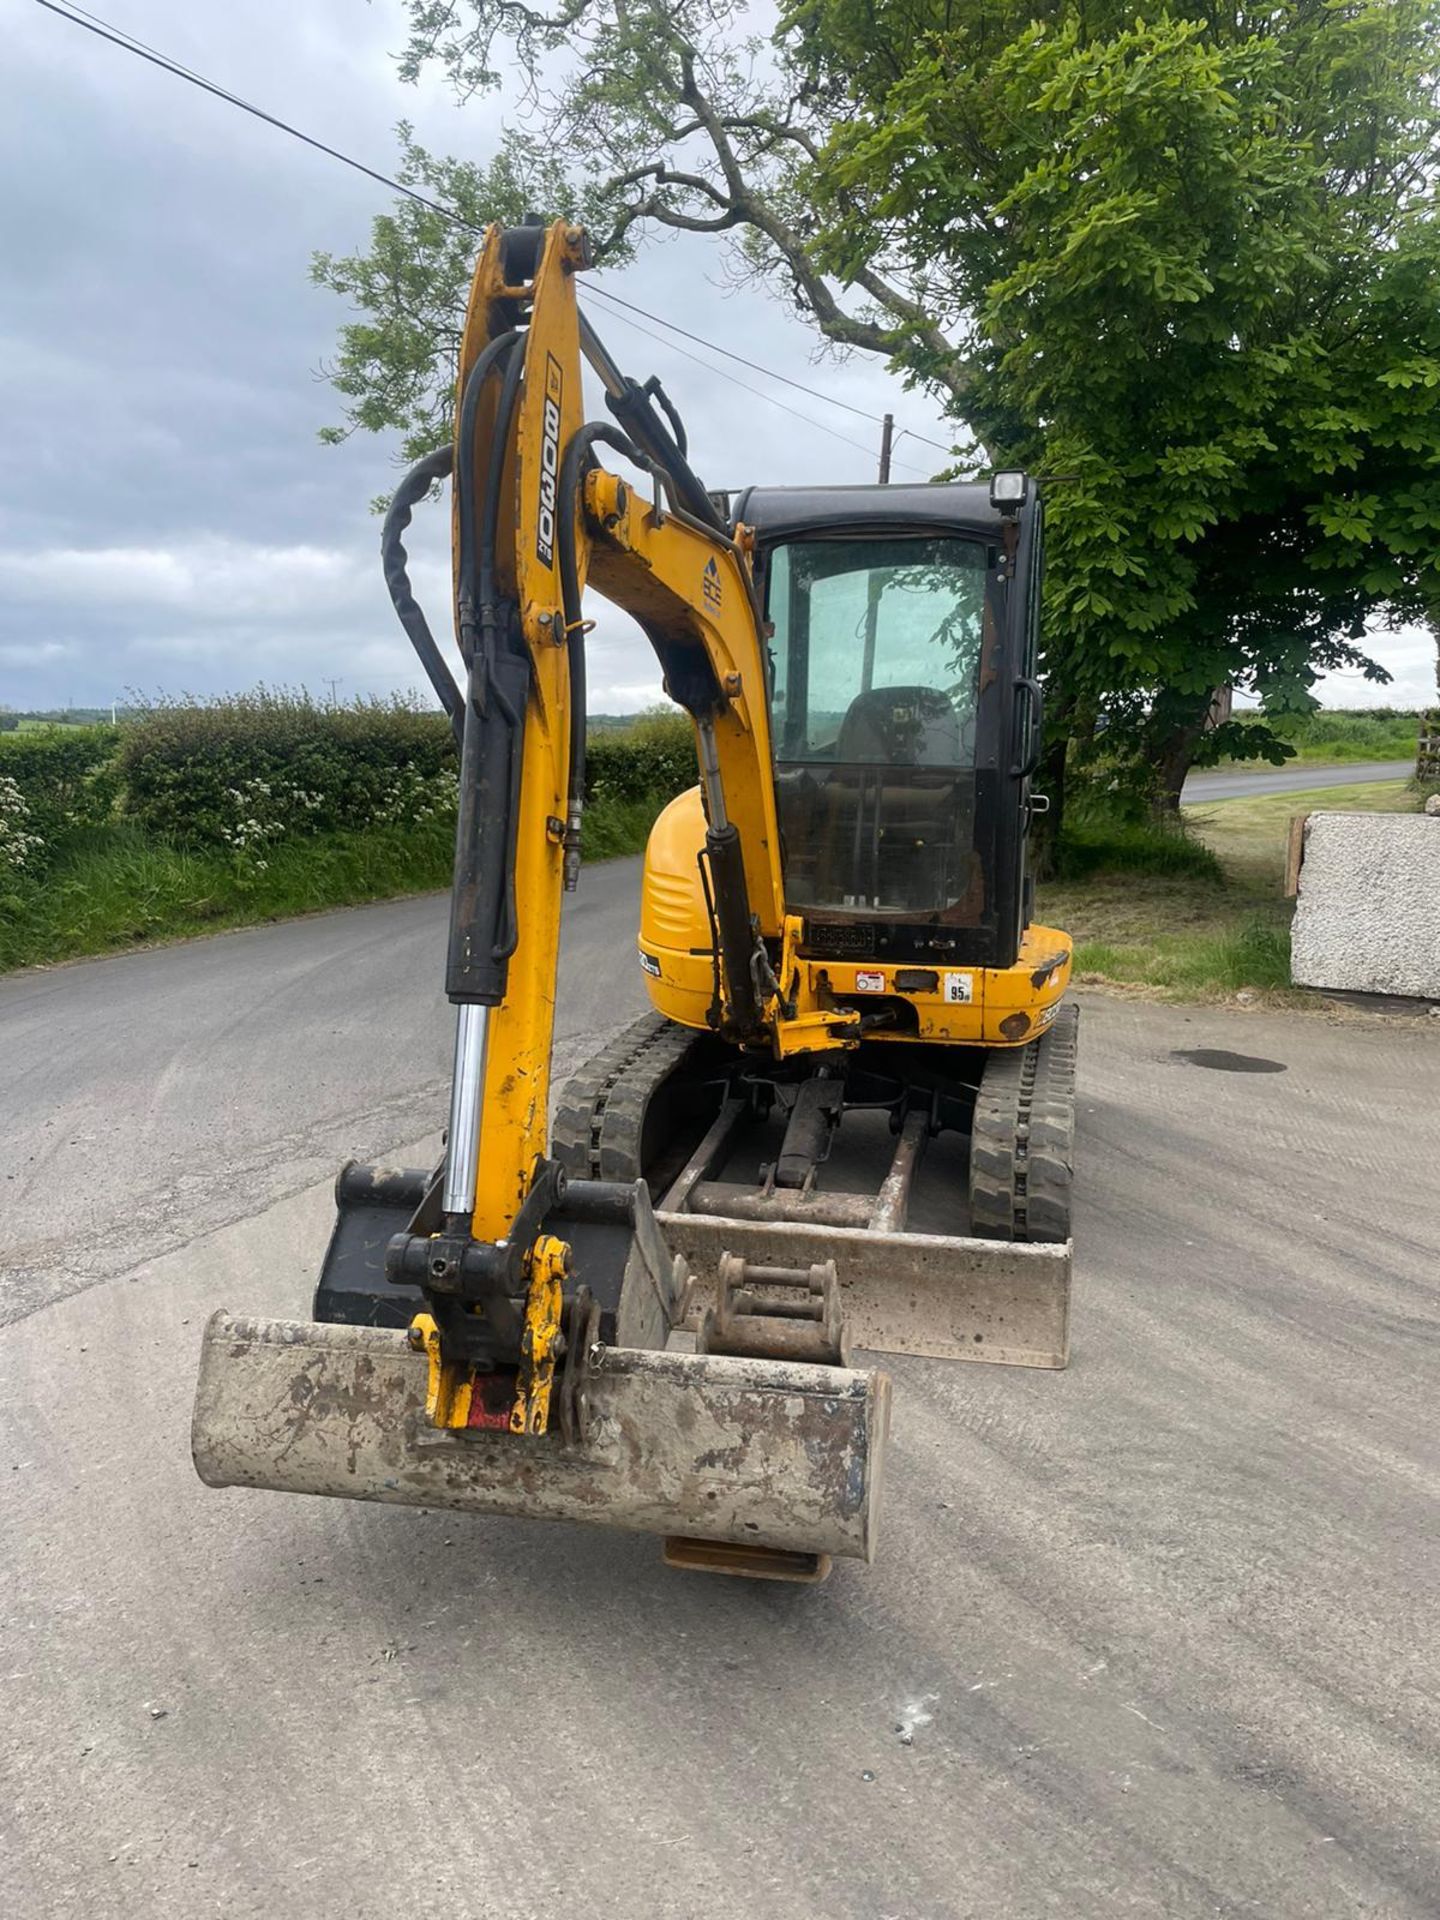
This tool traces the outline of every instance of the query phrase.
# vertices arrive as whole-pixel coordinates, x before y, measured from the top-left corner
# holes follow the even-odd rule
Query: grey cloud
[[[317,374],[344,314],[306,278],[310,252],[360,245],[387,192],[38,10],[13,20],[0,160],[15,188],[0,205],[0,247],[23,266],[0,289],[0,700],[17,705],[105,701],[126,685],[205,692],[270,677],[314,686],[335,675],[353,692],[419,684],[379,583],[371,499],[394,479],[392,448],[362,438],[328,450],[314,436],[339,410]],[[387,54],[400,32],[397,8],[336,0],[226,12],[171,1],[149,9],[143,33],[181,60],[383,168],[394,154],[391,123],[408,114],[437,148],[485,152],[498,122],[493,103],[455,111],[440,88],[401,89]],[[759,478],[867,478],[873,458],[783,414],[613,320],[606,323],[617,356],[640,373],[658,369],[685,410],[700,467],[719,485]],[[868,406],[934,424],[877,366],[810,368],[810,336],[761,297],[721,300],[705,247],[672,244],[651,249],[623,283],[626,297]],[[596,707],[634,707],[659,694],[659,673],[629,621],[599,608],[590,681]],[[444,514],[416,533],[437,625],[445,612]],[[829,424],[864,441],[867,423],[838,415]]]
[[[418,683],[380,585],[370,500],[393,480],[391,449],[366,438],[325,450],[314,436],[338,411],[317,373],[343,315],[333,298],[307,283],[310,252],[361,244],[385,191],[36,9],[11,19],[0,160],[13,187],[0,205],[0,244],[12,268],[0,290],[0,699],[18,705],[103,701],[127,685],[208,691],[274,675],[316,687],[333,674],[355,692]],[[145,36],[224,84],[384,168],[393,156],[392,121],[406,114],[439,149],[485,151],[499,110],[480,102],[458,114],[442,91],[401,89],[387,54],[399,37],[399,9],[344,0],[226,11],[169,0],[146,10]],[[715,483],[869,475],[873,461],[607,319],[614,352],[638,373],[657,368],[687,413],[699,465]],[[703,245],[655,245],[624,280],[625,296],[853,400],[933,430],[928,412],[873,365],[812,368],[810,335],[761,298],[721,299]],[[627,621],[598,607],[591,683],[596,706],[635,706],[659,694],[654,661]],[[443,514],[417,533],[437,627],[445,605]],[[299,579],[298,552],[325,554],[328,568]],[[870,428],[837,413],[830,425],[863,441]],[[820,416],[821,403],[785,397]]]
[[[339,411],[317,374],[344,312],[306,277],[312,250],[352,251],[389,198],[384,190],[33,7],[7,18],[7,106],[0,118],[0,244],[6,264],[0,303],[0,703],[105,702],[127,687],[205,692],[268,680],[368,693],[421,684],[390,612],[377,567],[378,527],[368,503],[394,480],[392,448],[366,437],[323,449],[315,431]],[[401,29],[398,5],[332,0],[223,9],[186,0],[153,0],[142,24],[147,38],[224,84],[383,169],[393,160],[392,122],[405,115],[436,149],[484,154],[494,140],[500,106],[480,101],[458,112],[441,88],[401,89],[388,56]],[[776,396],[830,430],[809,426],[599,310],[592,309],[617,358],[638,375],[658,370],[686,416],[697,466],[713,485],[872,477],[879,428],[785,389]],[[716,256],[700,241],[654,243],[614,287],[632,301],[864,409],[943,440],[933,412],[870,361],[815,363],[812,336],[761,294],[722,295]],[[659,696],[659,671],[630,622],[597,604],[589,685],[596,708],[635,708]],[[447,605],[445,513],[432,511],[415,528],[416,577],[438,631]],[[926,474],[941,457],[908,438],[897,449],[902,464]]]

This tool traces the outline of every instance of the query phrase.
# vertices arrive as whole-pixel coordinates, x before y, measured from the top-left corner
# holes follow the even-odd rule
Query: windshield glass
[[[988,555],[980,542],[954,538],[856,539],[793,542],[775,550],[770,563],[769,616],[773,624],[775,754],[778,761],[964,767],[974,765],[976,698]]]
[[[769,561],[769,617],[773,625],[773,725],[777,799],[789,903],[810,913],[894,921],[936,919],[973,926],[986,910],[983,864],[976,855],[976,719],[990,552],[979,540],[949,537],[801,540],[775,549]]]

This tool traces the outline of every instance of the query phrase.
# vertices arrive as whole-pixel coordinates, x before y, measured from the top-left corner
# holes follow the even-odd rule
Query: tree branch
[[[661,163],[634,169],[614,178],[611,184],[619,188],[633,186],[646,179],[652,179],[657,186],[675,185],[681,186],[705,196],[721,208],[728,209],[731,203],[721,191],[701,176],[669,169]]]
[[[697,81],[695,49],[680,41],[681,95],[708,137],[726,184],[733,217],[727,225],[746,224],[765,236],[780,255],[792,277],[797,298],[812,312],[823,335],[837,344],[893,357],[897,347],[896,330],[845,311],[810,257],[802,236],[751,189],[731,143],[726,122]],[[916,304],[866,268],[856,275],[856,283],[909,331],[917,344],[936,357],[935,377],[957,404],[964,402],[973,384],[953,345]],[[652,208],[652,216],[669,224],[693,226],[689,221],[670,220],[663,209]],[[718,231],[719,226],[705,226],[699,230]]]

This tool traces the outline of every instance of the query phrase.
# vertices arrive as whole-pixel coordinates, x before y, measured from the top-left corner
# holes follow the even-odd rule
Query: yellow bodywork
[[[1032,923],[1025,931],[1015,965],[1006,968],[882,963],[806,957],[798,951],[801,918],[790,914],[779,975],[783,990],[797,1002],[797,1020],[780,1025],[777,1050],[782,1054],[837,1044],[836,1023],[884,995],[904,1000],[916,1010],[918,1029],[872,1030],[866,1038],[898,1044],[916,1040],[993,1047],[1022,1046],[1049,1025],[1070,981],[1073,945],[1067,933]],[[647,989],[655,1009],[681,1025],[704,1030],[708,1025],[714,990],[714,955],[696,856],[704,840],[705,826],[699,788],[682,793],[663,810],[651,832],[646,852],[638,949]],[[897,976],[929,972],[937,978],[933,990],[898,984]]]

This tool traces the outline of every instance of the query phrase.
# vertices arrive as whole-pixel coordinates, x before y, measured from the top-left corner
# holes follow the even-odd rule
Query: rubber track
[[[654,1012],[641,1018],[576,1071],[560,1093],[552,1131],[552,1153],[571,1177],[631,1182],[642,1176],[641,1153],[646,1110],[658,1087],[679,1067],[700,1036]]]
[[[1022,1049],[993,1052],[986,1062],[975,1106],[970,1156],[971,1233],[985,1237],[1022,1241],[1057,1242],[1069,1239],[1075,1108],[1075,1078],[1079,1008],[1065,1003],[1048,1031]]]

